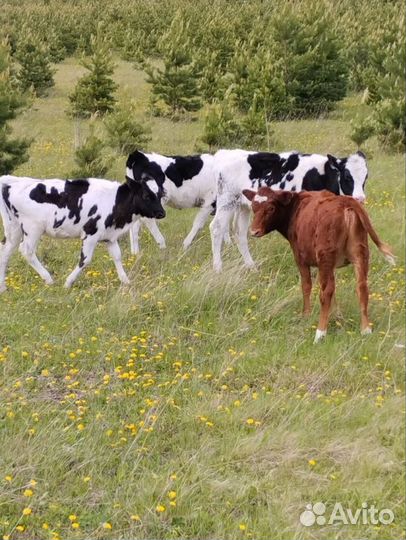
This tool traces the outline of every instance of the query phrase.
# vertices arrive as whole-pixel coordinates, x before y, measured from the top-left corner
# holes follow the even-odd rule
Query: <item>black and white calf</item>
[[[155,153],[145,153],[136,151],[128,157],[126,165],[126,176],[140,181],[146,176],[154,178],[164,187],[163,204],[177,209],[200,208],[194,220],[192,228],[183,243],[184,250],[188,248],[199,231],[204,225],[215,208],[216,190],[216,180],[214,175],[213,166],[214,157],[209,154],[205,154],[189,156],[166,156]],[[139,232],[142,222],[146,225],[161,249],[166,247],[165,240],[154,220],[150,219],[142,219],[133,224],[130,231],[131,253],[139,253]]]
[[[124,184],[93,178],[69,181],[57,179],[40,180],[10,176],[0,176],[0,212],[3,220],[5,239],[0,254],[0,293],[6,289],[5,278],[9,257],[17,247],[28,262],[49,285],[53,282],[52,277],[36,257],[36,247],[43,234],[58,238],[82,238],[82,246],[79,263],[66,280],[65,286],[70,287],[82,271],[90,262],[97,243],[101,241],[106,242],[109,253],[113,259],[119,277],[122,283],[129,282],[121,261],[121,254],[118,242],[119,237],[128,231],[132,223],[141,216],[160,219],[166,216],[160,201],[163,192],[161,183],[145,174],[143,182],[128,179]]]
[[[214,156],[214,167],[217,183],[217,208],[215,217],[210,226],[212,240],[213,266],[216,271],[222,271],[221,249],[225,231],[227,231],[231,217],[234,216],[237,245],[247,267],[255,267],[254,262],[249,251],[247,235],[249,225],[251,204],[242,193],[243,189],[259,189],[262,185],[277,190],[302,191],[317,191],[325,189],[337,194],[350,195],[361,202],[365,200],[365,185],[368,174],[366,158],[362,152],[355,153],[346,158],[336,158],[330,155],[306,154],[295,152],[287,152],[279,154],[266,152],[251,152],[237,149],[235,150],[219,150]]]

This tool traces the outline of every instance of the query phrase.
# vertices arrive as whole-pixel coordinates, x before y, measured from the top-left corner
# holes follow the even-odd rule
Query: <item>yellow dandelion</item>
[[[107,522],[104,522],[102,525],[102,526],[104,529],[108,529],[108,530],[112,529],[112,527],[111,523]]]
[[[12,482],[13,478],[11,475],[7,475],[4,477],[5,481],[6,481],[10,483]]]
[[[176,491],[172,491],[174,490],[168,492],[168,496],[170,500],[174,500],[175,499],[177,495]]]
[[[34,491],[28,488],[24,490],[23,495],[26,497],[31,497],[33,495]]]
[[[22,514],[25,516],[27,516],[32,514],[32,509],[29,507],[27,507],[23,509]]]
[[[177,479],[177,475],[174,473],[170,475],[170,479],[172,480],[176,480]]]
[[[316,465],[317,461],[313,459],[309,459],[311,460],[308,460],[308,464],[313,467],[314,466]]]
[[[159,513],[165,512],[166,508],[164,505],[157,505],[156,507],[156,511]]]
[[[141,521],[141,519],[139,515],[138,514],[134,514],[130,516],[130,519],[134,521]]]
[[[242,523],[240,525],[239,523],[239,528],[241,531],[245,531],[246,529],[246,525]]]
[[[72,521],[72,522],[77,520],[77,516],[75,514],[71,514],[70,516],[69,514],[69,520]]]
[[[5,540],[10,540],[10,535],[4,534],[6,535],[3,535],[2,539]]]
[[[33,479],[32,478],[29,482],[29,485],[33,487],[35,487],[37,485],[37,481]]]
[[[80,528],[80,523],[78,522],[73,522],[71,525],[71,526],[73,529],[77,529]]]
[[[255,422],[255,420],[251,418],[248,418],[246,421],[247,424],[249,425],[253,425]]]
[[[91,477],[90,476],[86,476],[83,478],[83,482],[88,483],[91,479]]]
[[[17,527],[16,525],[16,530],[20,532],[23,532],[25,530],[25,526],[23,525],[18,525]]]
[[[42,529],[47,530],[49,529],[49,524],[45,522],[42,524]]]

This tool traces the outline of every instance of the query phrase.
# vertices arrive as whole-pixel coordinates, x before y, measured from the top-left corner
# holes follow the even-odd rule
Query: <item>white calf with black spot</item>
[[[129,230],[131,224],[142,216],[160,218],[164,217],[165,213],[161,204],[162,188],[157,182],[148,185],[144,182],[128,181],[123,184],[116,182],[93,178],[73,181],[56,179],[42,180],[15,177],[7,175],[0,177],[0,211],[4,225],[5,239],[0,255],[0,293],[6,289],[5,278],[8,261],[13,251],[20,245],[20,251],[27,261],[49,285],[53,282],[52,277],[36,257],[36,247],[43,234],[58,238],[82,238],[82,247],[79,263],[66,280],[65,286],[70,287],[82,271],[90,262],[98,242],[106,242],[108,250],[114,262],[121,283],[130,283],[122,264],[118,239]]]
[[[267,186],[277,190],[300,191],[317,191],[325,189],[339,195],[350,195],[362,202],[365,200],[365,185],[368,175],[366,159],[362,152],[357,152],[346,158],[337,158],[331,155],[303,154],[296,152],[286,152],[278,154],[269,152],[256,152],[237,149],[233,150],[219,150],[214,156],[214,169],[217,185],[217,205],[216,214],[210,226],[212,242],[213,264],[214,270],[219,272],[222,268],[221,251],[225,233],[228,229],[230,220],[234,215],[235,230],[237,245],[247,267],[252,268],[256,266],[249,251],[247,235],[249,224],[251,204],[241,192],[245,189],[257,189],[262,186]]]
[[[163,182],[164,194],[162,200],[163,204],[176,209],[200,208],[194,219],[192,227],[183,242],[183,248],[188,249],[198,233],[203,227],[214,210],[216,195],[216,181],[213,169],[213,155],[205,154],[190,156],[167,156],[155,153],[144,153],[137,150],[128,157],[126,167],[126,177],[134,179],[143,179],[150,183],[155,179]],[[150,219],[141,219],[130,228],[130,237],[131,251],[134,255],[139,252],[139,233],[142,225],[146,226],[161,249],[166,248],[166,242],[155,221]]]

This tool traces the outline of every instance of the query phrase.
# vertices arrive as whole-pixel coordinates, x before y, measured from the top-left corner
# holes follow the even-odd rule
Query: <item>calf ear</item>
[[[329,154],[327,154],[328,161],[332,167],[338,169],[339,167],[339,163],[337,159],[333,156]]]
[[[245,189],[242,192],[245,197],[250,201],[252,201],[256,194],[257,193],[251,190]]]
[[[281,205],[286,206],[290,203],[297,194],[295,192],[287,191],[281,191],[277,192],[274,192],[274,199],[281,204]]]

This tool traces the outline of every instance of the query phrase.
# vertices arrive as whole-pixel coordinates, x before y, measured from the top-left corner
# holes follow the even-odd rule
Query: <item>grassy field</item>
[[[224,273],[217,275],[211,271],[210,235],[207,227],[186,255],[180,247],[195,212],[170,210],[161,227],[169,247],[161,252],[146,231],[141,236],[142,254],[131,258],[128,238],[122,240],[125,263],[133,284],[120,288],[112,262],[101,245],[91,266],[69,292],[61,286],[79,257],[79,241],[42,240],[39,255],[56,279],[56,284],[48,288],[18,254],[11,260],[7,292],[0,298],[0,389],[2,417],[0,425],[0,532],[4,539],[194,538],[199,539],[396,539],[404,537],[404,242],[404,157],[382,154],[373,140],[366,148],[371,158],[367,208],[382,239],[390,243],[399,257],[397,267],[390,267],[371,245],[370,310],[374,333],[366,338],[359,335],[359,314],[352,268],[338,271],[338,300],[342,315],[332,319],[326,341],[316,347],[312,343],[319,311],[316,287],[312,317],[302,321],[299,277],[287,242],[276,234],[250,243],[259,272],[244,271],[235,244],[226,249]],[[15,122],[15,132],[34,137],[30,160],[16,172],[41,177],[65,175],[72,169],[76,124],[66,116],[67,97],[82,69],[71,59],[58,66],[55,88]],[[350,120],[360,106],[356,97],[349,98],[327,119],[273,124],[276,150],[300,149],[344,155],[355,149],[348,136]],[[337,501],[354,512],[364,503],[393,510],[396,519],[389,525],[301,525],[299,518],[308,503],[325,502],[328,517]],[[175,123],[152,117],[152,149],[164,153],[192,153],[202,130],[201,120]],[[137,97],[141,111],[146,108],[148,88],[141,74],[120,61],[115,75],[122,91]],[[124,158],[113,162],[111,177],[123,178]]]

